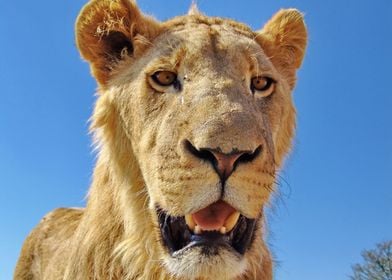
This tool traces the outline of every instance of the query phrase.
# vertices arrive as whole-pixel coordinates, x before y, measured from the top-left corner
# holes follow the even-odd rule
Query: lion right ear
[[[142,14],[133,0],[93,0],[84,6],[77,19],[76,26],[76,44],[83,58],[90,63],[93,76],[95,77],[100,86],[105,87],[111,74],[117,63],[127,57],[135,57],[143,51],[146,47],[146,43],[154,39],[160,32],[160,24],[153,19]]]
[[[259,41],[267,55],[268,55],[275,66],[286,78],[291,88],[294,87],[296,76],[296,71],[301,65],[305,53],[307,42],[307,32],[302,13],[295,9],[283,9],[274,15],[265,25],[256,38]]]

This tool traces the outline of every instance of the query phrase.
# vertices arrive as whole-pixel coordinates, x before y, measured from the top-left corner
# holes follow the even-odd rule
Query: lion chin
[[[269,251],[264,241],[266,232],[264,210],[274,192],[276,175],[289,151],[295,128],[295,111],[291,94],[296,82],[296,72],[303,60],[307,39],[306,29],[302,14],[294,9],[281,10],[270,19],[260,31],[254,31],[245,25],[228,19],[204,16],[193,5],[189,14],[161,22],[143,14],[132,0],[91,0],[81,11],[76,24],[76,44],[83,58],[90,64],[92,73],[97,80],[99,93],[91,120],[91,128],[98,151],[98,156],[86,207],[82,209],[68,208],[57,209],[46,215],[25,240],[15,272],[14,279],[84,280],[89,279],[253,279],[272,280],[273,265]]]

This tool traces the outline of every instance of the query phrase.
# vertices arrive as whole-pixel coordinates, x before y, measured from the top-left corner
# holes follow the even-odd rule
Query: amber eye
[[[252,92],[256,93],[260,93],[263,96],[267,96],[271,94],[274,91],[275,87],[275,82],[272,78],[260,76],[258,76],[251,79],[251,88]]]
[[[169,71],[156,71],[151,77],[154,82],[160,86],[167,87],[173,85],[177,80],[177,74]]]

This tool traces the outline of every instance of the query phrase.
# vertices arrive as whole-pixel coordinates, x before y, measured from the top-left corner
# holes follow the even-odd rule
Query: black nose
[[[208,161],[212,164],[215,170],[218,174],[222,182],[225,182],[239,164],[253,161],[261,152],[263,146],[259,146],[253,151],[239,151],[234,149],[229,153],[222,153],[220,148],[213,148],[215,149],[207,148],[202,148],[198,149],[193,146],[190,141],[185,141],[185,148],[191,153],[198,158]]]

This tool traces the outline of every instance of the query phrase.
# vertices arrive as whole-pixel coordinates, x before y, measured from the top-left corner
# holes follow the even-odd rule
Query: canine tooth
[[[196,224],[193,219],[192,215],[188,214],[189,215],[185,215],[185,221],[189,228],[193,231],[194,231]]]
[[[202,232],[202,231],[199,225],[195,225],[194,229],[194,233],[197,234],[201,234]]]
[[[225,226],[227,231],[229,231],[233,229],[237,222],[240,216],[240,213],[237,211],[236,211],[229,216],[225,222],[224,226]]]
[[[221,234],[226,234],[226,227],[222,226],[219,231],[220,231]]]

